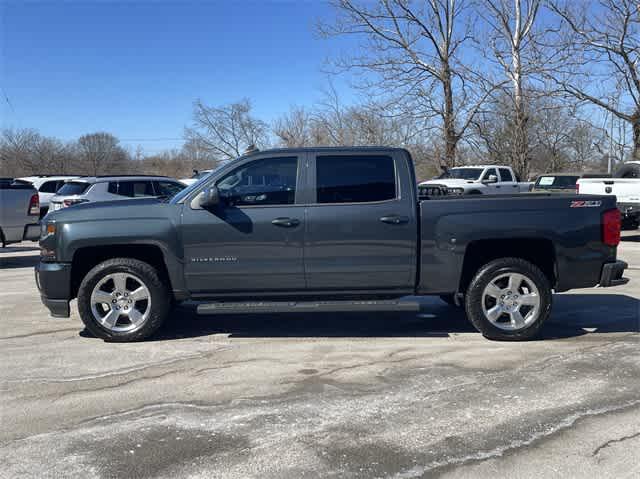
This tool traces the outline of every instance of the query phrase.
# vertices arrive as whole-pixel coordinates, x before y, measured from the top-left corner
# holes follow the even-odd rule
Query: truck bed
[[[485,242],[493,242],[504,253],[517,242],[529,242],[532,249],[549,248],[556,258],[557,277],[561,280],[554,286],[557,291],[592,286],[597,283],[603,261],[615,258],[615,250],[601,243],[601,218],[604,211],[616,208],[615,197],[567,194],[541,194],[453,196],[419,201],[420,233],[420,272],[417,289],[419,294],[437,294],[457,291],[461,280],[466,252],[473,261],[473,248]]]

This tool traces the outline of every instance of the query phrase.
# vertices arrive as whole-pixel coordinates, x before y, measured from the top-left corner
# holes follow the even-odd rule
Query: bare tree
[[[309,146],[313,144],[312,135],[313,121],[311,116],[304,107],[293,106],[288,113],[279,118],[274,122],[273,129],[274,133],[284,147],[298,147]]]
[[[364,37],[363,54],[337,61],[338,66],[347,69],[355,68],[375,75],[373,81],[364,80],[362,86],[380,95],[393,97],[390,103],[404,105],[404,112],[418,116],[423,122],[435,119],[439,120],[444,148],[444,159],[447,165],[454,166],[456,161],[456,147],[491,90],[477,87],[482,77],[463,61],[465,56],[462,50],[472,36],[472,22],[464,0],[429,0],[422,2],[407,0],[378,0],[373,3],[358,3],[354,0],[333,0],[333,4],[340,15],[335,24],[321,27],[321,32],[327,35],[355,35]]]
[[[537,37],[541,34],[536,27],[537,19],[542,0],[483,0],[479,12],[489,27],[490,33],[489,45],[493,57],[502,69],[510,84],[509,95],[512,105],[509,111],[513,115],[512,144],[510,163],[524,178],[529,175],[529,146],[527,125],[528,119],[528,102],[526,89],[531,76],[540,73],[549,59],[537,51]]]
[[[188,141],[194,141],[203,148],[217,156],[222,160],[234,159],[241,155],[251,144],[261,148],[267,144],[267,126],[265,122],[256,118],[251,115],[251,104],[247,98],[239,102],[221,106],[209,106],[198,100],[194,103],[193,126],[185,129],[185,136]]]
[[[571,53],[574,60],[566,64],[565,68],[551,76],[562,91],[580,101],[589,103],[605,110],[630,125],[633,136],[633,158],[640,160],[640,6],[636,0],[601,0],[587,9],[582,2],[560,1],[553,0],[550,7],[564,22],[570,34],[565,37],[558,37],[558,46],[566,48]]]
[[[82,135],[78,140],[78,146],[79,160],[81,161],[80,168],[92,175],[96,175],[106,173],[111,173],[115,174],[127,172],[129,165],[127,164],[128,156],[125,150],[120,147],[118,139],[111,134],[103,132]]]
[[[0,175],[5,176],[19,176],[37,173],[40,166],[34,153],[35,147],[42,137],[36,130],[30,129],[14,129],[8,128],[3,130],[0,139]]]

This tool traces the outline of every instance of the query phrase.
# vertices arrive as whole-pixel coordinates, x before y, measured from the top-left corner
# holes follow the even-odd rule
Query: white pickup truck
[[[420,195],[429,196],[428,191],[434,187],[439,187],[441,191],[448,195],[497,194],[511,194],[531,191],[533,184],[520,182],[511,167],[498,165],[479,165],[477,166],[470,166],[456,167],[449,169],[438,178],[422,182],[418,184]]]
[[[615,195],[617,199],[617,205],[623,216],[623,227],[635,229],[640,225],[640,161],[630,161],[625,163],[617,170],[612,178],[583,178],[578,181],[577,185],[579,194],[610,195]]]

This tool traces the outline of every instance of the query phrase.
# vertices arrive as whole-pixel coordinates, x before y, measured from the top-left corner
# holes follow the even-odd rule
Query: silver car
[[[81,203],[92,202],[98,202],[147,197],[170,197],[187,187],[177,180],[162,176],[128,176],[106,176],[84,177],[74,179],[65,183],[50,200],[50,211],[54,211]]]

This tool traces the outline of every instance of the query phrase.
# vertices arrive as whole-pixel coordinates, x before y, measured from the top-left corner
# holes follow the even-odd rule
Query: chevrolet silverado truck
[[[224,313],[355,311],[371,310],[416,311],[421,307],[416,296],[435,295],[464,308],[470,321],[485,337],[501,340],[521,340],[535,337],[551,312],[552,293],[578,288],[624,284],[625,263],[615,258],[620,236],[620,215],[612,196],[549,195],[449,196],[419,200],[411,155],[401,148],[333,148],[281,149],[250,153],[223,166],[167,200],[150,199],[84,204],[49,213],[42,222],[40,263],[36,266],[36,279],[43,301],[54,317],[70,317],[70,300],[76,297],[79,314],[89,332],[110,341],[135,341],[153,334],[171,313],[173,303],[194,300],[199,314]]]

